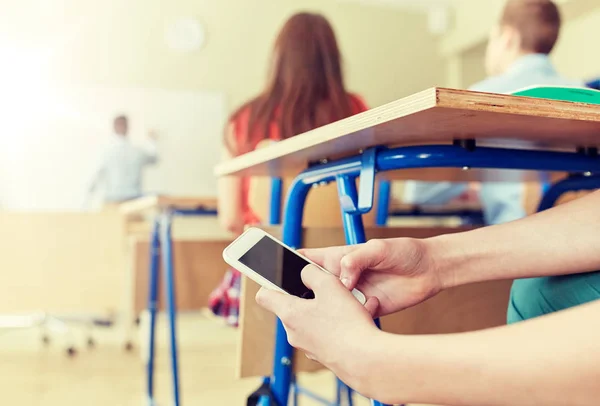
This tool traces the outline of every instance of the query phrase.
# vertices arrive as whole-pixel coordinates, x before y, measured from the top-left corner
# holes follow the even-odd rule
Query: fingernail
[[[345,277],[341,278],[341,281],[343,285],[347,288],[351,287],[350,286],[350,279],[349,279]]]

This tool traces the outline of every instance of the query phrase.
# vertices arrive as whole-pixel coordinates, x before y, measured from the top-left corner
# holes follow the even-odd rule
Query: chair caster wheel
[[[76,349],[73,347],[68,347],[66,351],[68,357],[74,357],[77,353]]]
[[[130,352],[132,351],[134,347],[132,342],[129,341],[125,343],[125,348],[124,346],[125,351]]]
[[[88,338],[87,343],[88,348],[94,348],[96,343],[95,342],[93,338]]]
[[[49,345],[50,343],[50,337],[47,335],[43,335],[42,337],[42,341],[44,345]]]

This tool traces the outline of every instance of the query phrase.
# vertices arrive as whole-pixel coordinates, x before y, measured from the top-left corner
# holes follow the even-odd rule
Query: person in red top
[[[340,52],[333,29],[325,17],[312,13],[299,13],[292,16],[281,29],[274,46],[270,76],[263,92],[243,105],[230,117],[224,136],[223,159],[227,160],[252,151],[264,140],[280,141],[367,110],[367,106],[359,96],[349,93],[344,85]],[[245,225],[261,223],[261,219],[254,213],[249,204],[249,178],[226,177],[219,180],[219,195],[218,216],[223,227],[234,233],[241,233]],[[232,269],[221,284],[211,295],[210,306],[216,314],[226,317],[230,324],[236,324],[239,275]]]
[[[265,90],[259,95],[243,105],[231,115],[224,138],[223,160],[227,160],[254,150],[261,141],[268,140],[280,141],[367,110],[361,98],[346,91],[343,79],[340,53],[333,29],[324,16],[318,14],[300,13],[292,16],[285,24],[279,34],[274,47],[271,72]],[[245,225],[261,222],[248,206],[248,189],[249,179],[227,177],[219,180],[219,218],[223,226],[233,232],[240,233]]]

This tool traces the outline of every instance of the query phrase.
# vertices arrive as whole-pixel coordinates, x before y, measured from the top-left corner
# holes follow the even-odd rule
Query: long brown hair
[[[245,104],[232,115],[231,119],[233,123],[243,111],[251,110],[245,138],[236,140],[236,148],[229,144],[229,148],[235,155],[252,151],[261,140],[269,138],[271,125],[276,124],[282,140],[352,115],[352,106],[349,96],[344,87],[340,53],[333,29],[323,15],[308,13],[299,13],[291,17],[282,28],[275,43],[271,73],[266,88],[261,95]]]

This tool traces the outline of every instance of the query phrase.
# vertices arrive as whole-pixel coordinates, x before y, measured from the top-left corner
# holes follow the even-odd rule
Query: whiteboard
[[[147,169],[144,178],[144,192],[192,196],[216,196],[216,178],[212,175],[213,167],[219,162],[222,143],[223,126],[227,115],[224,94],[219,92],[179,91],[159,89],[129,88],[88,88],[56,88],[22,94],[10,100],[5,97],[1,101],[6,113],[0,136],[0,204],[2,208],[22,210],[80,210],[93,173],[100,160],[103,149],[112,133],[113,117],[122,114],[128,116],[130,127],[129,136],[134,143],[143,143],[152,129],[158,134],[159,164]]]

